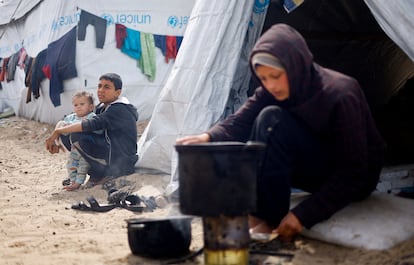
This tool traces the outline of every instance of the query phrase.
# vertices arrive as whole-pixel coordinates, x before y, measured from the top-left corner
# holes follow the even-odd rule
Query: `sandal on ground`
[[[83,211],[100,212],[107,212],[113,209],[118,206],[115,204],[99,204],[96,199],[92,196],[88,196],[90,197],[87,197],[87,201],[89,202],[90,206],[88,206],[82,201],[79,202],[79,203],[72,205],[72,209]]]
[[[118,190],[116,189],[112,189],[108,191],[108,195],[107,199],[109,203],[119,204],[122,200],[124,200],[127,196],[131,194],[129,191]]]
[[[141,205],[141,199],[136,195],[135,195],[129,194],[131,195],[127,195],[124,199],[119,202],[119,206],[124,209],[126,209],[135,212],[143,212],[145,207]]]
[[[62,185],[64,186],[68,186],[72,183],[71,182],[70,178],[66,178],[68,179],[64,179],[62,182]]]

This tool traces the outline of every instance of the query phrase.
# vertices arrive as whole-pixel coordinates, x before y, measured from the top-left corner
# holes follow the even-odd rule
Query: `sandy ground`
[[[131,265],[136,264],[160,264],[166,260],[144,258],[132,254],[128,245],[126,220],[130,218],[147,217],[154,217],[158,218],[168,216],[177,211],[176,205],[172,203],[163,208],[159,208],[152,212],[136,213],[123,209],[117,208],[105,213],[82,212],[71,209],[72,204],[83,200],[91,194],[101,203],[107,202],[107,191],[101,186],[70,192],[62,190],[62,181],[66,176],[65,166],[67,153],[52,155],[45,150],[44,143],[54,126],[16,117],[0,119],[0,216],[0,264],[89,264]],[[250,264],[259,264],[330,265],[335,264],[348,265],[414,265],[414,239],[385,251],[370,251],[359,249],[352,249],[325,243],[299,236],[292,244],[279,245],[271,244],[266,247],[279,252],[292,254],[293,257],[268,256],[252,254],[250,258]],[[150,173],[138,169],[137,173],[117,179],[116,185],[128,184],[121,188],[148,196],[162,193],[170,178],[166,175]],[[195,218],[192,223],[192,241],[190,249],[195,251],[203,246],[203,232],[200,218]],[[180,264],[204,264],[203,255],[198,255],[192,260]],[[145,124],[138,127],[141,133]]]

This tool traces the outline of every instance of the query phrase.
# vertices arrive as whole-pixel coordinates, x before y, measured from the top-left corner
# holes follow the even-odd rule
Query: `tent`
[[[41,81],[39,91],[40,97],[33,97],[27,102],[28,91],[25,81],[27,75],[22,66],[17,66],[12,80],[1,80],[0,101],[0,112],[11,107],[17,115],[43,122],[54,124],[66,114],[72,112],[71,97],[74,91],[81,89],[88,90],[95,94],[99,76],[106,72],[118,72],[123,79],[124,87],[123,93],[138,109],[141,120],[149,119],[160,92],[172,68],[175,58],[165,55],[165,51],[158,47],[155,48],[155,76],[151,80],[137,65],[137,59],[129,56],[116,46],[116,24],[121,24],[129,29],[142,33],[149,33],[155,36],[178,40],[184,33],[195,0],[170,0],[166,6],[162,0],[147,1],[139,0],[134,2],[123,0],[114,2],[109,0],[94,0],[88,1],[72,0],[64,1],[42,0],[5,0],[0,3],[0,48],[1,68],[5,58],[10,58],[14,55],[19,55],[23,47],[29,57],[35,58],[42,50],[47,49],[50,44],[59,40],[74,27],[78,26],[78,33],[76,41],[76,62],[77,76],[63,81],[64,90],[60,95],[60,105],[54,105],[49,97],[50,80],[46,77]],[[95,34],[98,29],[93,20],[83,28],[84,33],[83,40],[80,35],[79,25],[82,11],[86,11],[96,19],[101,19],[105,22],[98,31],[104,35],[103,47],[97,46],[97,38]]]
[[[138,143],[140,158],[136,167],[156,169],[172,176],[167,193],[177,189],[177,158],[174,148],[175,138],[185,135],[202,132],[234,111],[245,101],[257,83],[250,75],[247,60],[250,49],[261,33],[273,24],[282,22],[292,25],[304,35],[318,63],[354,76],[361,84],[382,133],[388,144],[389,150],[386,160],[393,164],[410,162],[414,143],[410,136],[413,129],[410,120],[412,109],[409,103],[414,95],[411,88],[414,84],[413,41],[414,11],[414,4],[409,1],[399,1],[293,0],[255,0],[201,1],[179,0],[169,1],[168,8],[161,0],[136,2],[118,1],[115,5],[109,0],[55,2],[51,0],[36,1],[20,0],[21,6],[27,7],[24,13],[18,5],[13,17],[1,20],[0,57],[8,56],[24,45],[33,55],[63,35],[76,21],[81,8],[108,20],[108,31],[115,31],[111,18],[120,21],[137,30],[159,34],[184,36],[175,61],[165,64],[161,51],[157,50],[157,77],[151,84],[136,67],[136,62],[116,49],[113,33],[107,35],[104,50],[96,49],[93,29],[87,28],[86,41],[78,41],[76,58],[79,70],[79,77],[65,81],[65,90],[71,91],[77,88],[94,89],[99,73],[110,71],[122,71],[125,82],[125,94],[138,108],[141,114],[140,119],[151,119]],[[69,110],[68,105],[55,107],[45,95],[35,102],[25,103],[23,99],[26,92],[22,81],[17,80],[19,89],[7,89],[12,83],[2,82],[3,89],[0,93],[0,99],[17,108],[19,115],[38,120],[53,123]],[[145,18],[151,12],[151,23],[134,23]],[[70,93],[63,92],[61,102],[69,101]],[[47,79],[42,84],[42,91],[47,95]]]
[[[414,12],[403,12],[407,10],[414,10],[414,4],[407,1],[401,1],[390,3],[385,1],[307,0],[303,1],[254,1],[252,11],[244,7],[245,2],[238,1],[237,5],[215,1],[209,2],[197,1],[193,9],[183,45],[192,49],[183,49],[155,107],[150,123],[139,142],[141,158],[137,165],[148,167],[156,164],[158,170],[171,173],[171,181],[166,193],[172,193],[177,189],[178,183],[176,153],[173,146],[176,137],[202,132],[221,119],[229,112],[229,106],[239,106],[258,82],[251,79],[250,91],[236,86],[239,79],[233,79],[231,74],[240,71],[234,64],[234,58],[240,59],[238,66],[242,65],[244,70],[249,67],[245,64],[249,47],[245,47],[244,53],[236,54],[237,50],[241,49],[239,42],[248,42],[251,20],[246,20],[247,14],[264,12],[263,31],[275,23],[286,23],[292,25],[304,35],[318,63],[354,76],[361,84],[383,135],[387,141],[389,150],[387,160],[393,163],[409,162],[412,152],[410,143],[414,143],[408,136],[411,128],[406,125],[407,109],[410,113],[407,103],[403,106],[399,102],[407,102],[414,72],[412,36],[414,28],[406,25],[414,25]],[[287,13],[287,3],[300,3],[298,7]],[[247,31],[246,36],[235,35],[240,28]],[[194,63],[193,57],[200,59],[199,64]],[[248,73],[242,71],[242,75],[249,79]],[[212,24],[216,32],[208,31]],[[226,35],[218,34],[224,31]],[[200,36],[199,31],[205,33]]]

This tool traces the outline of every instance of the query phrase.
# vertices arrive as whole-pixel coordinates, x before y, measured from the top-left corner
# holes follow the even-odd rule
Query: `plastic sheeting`
[[[106,37],[103,49],[97,48],[95,40],[95,28],[91,25],[87,25],[85,41],[78,40],[76,44],[76,65],[78,72],[78,77],[64,81],[64,91],[61,95],[62,106],[54,107],[49,98],[49,80],[45,79],[41,84],[39,98],[26,103],[27,89],[24,85],[25,71],[16,71],[15,80],[10,82],[2,82],[3,89],[0,90],[0,112],[9,107],[13,108],[16,114],[31,119],[53,124],[66,114],[72,112],[71,97],[74,91],[81,89],[89,91],[95,94],[99,76],[107,72],[118,72],[123,79],[124,88],[122,93],[138,108],[141,120],[149,119],[174,62],[174,59],[166,63],[165,58],[160,49],[156,48],[156,75],[155,80],[151,82],[137,66],[137,61],[131,58],[116,48],[115,33],[115,22],[135,30],[160,35],[183,36],[194,4],[194,0],[170,0],[166,6],[163,0],[155,0],[151,1],[141,0],[134,1],[122,0],[115,1],[107,0],[92,0],[88,1],[76,0],[56,1],[52,0],[34,1],[23,1],[16,13],[21,14],[20,10],[26,10],[24,3],[34,6],[26,15],[5,25],[0,25],[0,32],[4,33],[0,41],[0,57],[4,58],[12,55],[24,47],[30,57],[34,57],[50,43],[58,39],[78,24],[80,13],[82,9],[107,20]],[[17,6],[5,5],[1,7],[1,14],[13,14]]]
[[[330,218],[313,226],[310,230],[304,229],[301,233],[308,237],[342,246],[372,250],[385,250],[393,247],[413,237],[414,235],[413,223],[414,215],[414,200],[399,197],[389,194],[376,192],[367,198],[359,202],[352,203],[336,213]],[[291,202],[292,207],[307,197],[301,196],[293,196]]]
[[[414,29],[413,25],[414,17],[414,1],[405,0],[401,1],[371,0],[364,0],[380,26],[395,43],[405,51],[412,61],[414,61]]]
[[[250,49],[260,32],[268,1],[238,0],[224,1],[197,1],[193,9],[182,46],[170,76],[155,107],[151,120],[138,143],[140,159],[137,166],[155,168],[164,172],[171,173],[171,180],[166,192],[168,194],[173,192],[178,188],[177,173],[177,155],[174,149],[175,140],[181,136],[203,132],[220,119],[223,113],[233,84],[234,78],[242,53],[242,48]],[[248,45],[244,44],[245,39],[252,43]],[[258,15],[261,19],[251,18]],[[258,8],[253,12],[253,7]]]
[[[3,0],[0,4],[0,25],[2,25],[7,24],[13,20],[17,20],[25,15],[33,8],[39,3],[44,0]],[[1,37],[1,33],[0,31],[0,35]]]

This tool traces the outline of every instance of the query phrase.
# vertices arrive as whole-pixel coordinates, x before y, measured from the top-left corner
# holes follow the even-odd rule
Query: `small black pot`
[[[170,257],[178,257],[188,253],[192,235],[191,234],[191,225],[192,217],[184,216],[180,216],[178,217],[173,217],[158,219],[136,218],[127,220],[128,240],[130,248],[133,254],[155,258]]]

